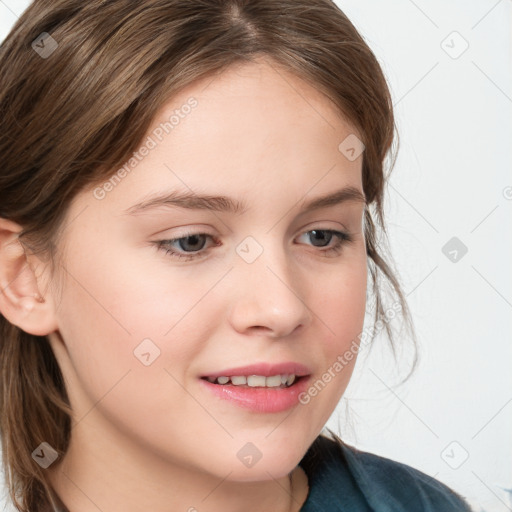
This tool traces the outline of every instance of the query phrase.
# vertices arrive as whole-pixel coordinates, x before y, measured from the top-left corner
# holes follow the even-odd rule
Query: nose
[[[230,310],[230,321],[234,329],[243,334],[253,334],[276,338],[280,338],[288,336],[300,329],[304,329],[311,321],[313,313],[308,303],[307,290],[307,284],[304,278],[288,259],[283,248],[278,248],[274,241],[272,249],[269,243],[255,260],[250,263],[243,257],[235,258],[236,263],[232,273],[232,306]]]

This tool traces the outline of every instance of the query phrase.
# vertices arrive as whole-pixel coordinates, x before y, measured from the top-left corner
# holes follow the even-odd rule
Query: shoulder
[[[348,470],[371,508],[380,512],[471,512],[471,509],[463,497],[441,482],[410,466],[378,455],[360,450],[347,444],[338,438],[333,439],[320,435],[312,447],[312,456],[318,469],[322,464],[338,469],[340,473]],[[314,465],[309,468],[314,472]]]

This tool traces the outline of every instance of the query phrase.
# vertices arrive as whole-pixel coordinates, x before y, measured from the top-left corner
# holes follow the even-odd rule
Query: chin
[[[281,463],[277,465],[269,462],[269,461],[265,464],[261,461],[251,468],[237,468],[233,469],[227,480],[234,482],[257,482],[268,481],[282,478],[287,476],[294,470],[299,461],[288,464]]]
[[[302,458],[307,448],[302,449],[304,441],[294,440],[289,438],[285,440],[278,437],[274,440],[263,438],[259,439],[254,438],[254,442],[249,441],[245,442],[236,441],[235,458],[231,454],[227,456],[227,451],[218,455],[224,459],[222,465],[225,470],[224,476],[229,473],[229,480],[243,482],[272,480],[284,477],[294,470]]]

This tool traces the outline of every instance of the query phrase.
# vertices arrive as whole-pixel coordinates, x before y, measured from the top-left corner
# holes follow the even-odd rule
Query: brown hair
[[[159,108],[176,92],[198,79],[220,72],[236,62],[251,61],[258,55],[266,55],[326,94],[359,132],[365,145],[362,176],[367,203],[364,226],[376,321],[385,314],[381,283],[389,287],[401,306],[402,316],[414,340],[414,331],[406,303],[393,268],[380,256],[387,243],[383,215],[385,160],[391,152],[395,131],[392,103],[384,75],[374,54],[342,11],[331,0],[146,0],[140,3],[129,0],[36,0],[22,15],[0,48],[0,79],[0,216],[23,226],[20,238],[25,250],[45,257],[54,273],[58,259],[58,240],[69,203],[79,192],[106,179],[127,160],[138,147]],[[44,472],[30,456],[34,449],[45,440],[61,455],[66,452],[70,436],[70,406],[61,372],[46,337],[27,334],[0,315],[0,431],[2,438],[3,460],[10,496],[19,511],[30,512],[48,507],[50,488]],[[44,57],[33,44],[44,33],[49,33],[57,45],[47,38]],[[387,321],[384,326],[394,352],[392,327]]]

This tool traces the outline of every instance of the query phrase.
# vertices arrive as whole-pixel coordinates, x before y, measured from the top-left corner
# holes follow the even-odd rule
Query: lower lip
[[[291,386],[287,388],[269,388],[257,387],[253,388],[249,387],[236,386],[231,384],[225,385],[214,384],[204,379],[199,379],[204,387],[216,396],[231,402],[240,407],[263,413],[275,413],[284,411],[293,407],[299,403],[298,395],[306,390],[310,376],[304,376]]]

